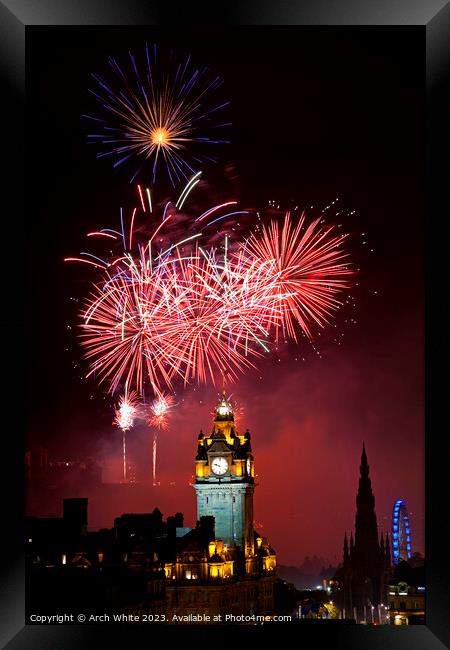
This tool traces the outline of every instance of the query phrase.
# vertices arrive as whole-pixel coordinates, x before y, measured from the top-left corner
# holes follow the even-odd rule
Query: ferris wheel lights
[[[391,532],[393,551],[392,555],[394,565],[398,564],[400,560],[405,560],[411,557],[411,526],[409,520],[406,502],[403,500],[399,499],[394,502],[392,514],[392,525]]]

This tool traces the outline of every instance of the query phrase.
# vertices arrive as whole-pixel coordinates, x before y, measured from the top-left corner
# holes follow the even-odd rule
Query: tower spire
[[[368,477],[369,475],[369,469],[370,469],[368,464],[366,451],[365,447],[365,443],[363,441],[363,446],[362,450],[360,468],[360,473],[361,477]]]
[[[358,491],[356,498],[356,502],[357,508],[355,520],[355,547],[361,550],[364,549],[364,554],[377,556],[379,548],[377,521],[375,510],[375,500],[369,474],[369,467],[365,445],[363,441],[360,468],[360,473]]]
[[[384,532],[379,537],[375,507],[375,500],[372,488],[365,442],[363,441],[360,460],[358,488],[356,498],[356,509],[354,539],[350,535],[349,561],[347,566],[352,572],[344,571],[343,592],[345,608],[349,608],[357,620],[361,620],[366,617],[366,607],[369,602],[375,607],[383,602],[388,574],[389,563],[387,559],[388,549],[388,540],[384,541]]]

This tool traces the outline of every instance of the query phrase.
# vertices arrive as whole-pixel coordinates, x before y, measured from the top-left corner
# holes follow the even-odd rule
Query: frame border
[[[164,642],[201,643],[210,639],[221,646],[234,644],[238,638],[244,643],[285,637],[293,632],[297,641],[321,646],[329,643],[338,648],[398,648],[438,650],[450,643],[450,582],[447,555],[447,542],[440,529],[446,507],[448,442],[445,437],[438,441],[439,405],[445,405],[445,399],[439,399],[440,378],[449,366],[441,359],[447,340],[438,334],[436,327],[445,323],[439,284],[444,274],[443,260],[448,256],[444,248],[445,237],[436,238],[434,234],[441,214],[448,175],[444,160],[449,93],[445,83],[450,57],[450,5],[444,0],[419,0],[413,4],[407,0],[368,2],[345,0],[331,7],[327,0],[287,2],[278,6],[265,0],[254,0],[222,6],[217,3],[200,10],[190,6],[176,7],[177,20],[173,21],[174,9],[172,3],[146,2],[142,0],[79,0],[75,3],[70,0],[3,0],[0,4],[0,61],[3,83],[10,100],[6,107],[4,137],[6,141],[8,170],[5,216],[21,214],[22,220],[5,220],[10,231],[3,241],[20,241],[25,229],[25,140],[23,132],[25,97],[25,28],[37,25],[166,25],[170,24],[281,25],[367,25],[423,26],[426,36],[427,127],[426,168],[426,214],[435,227],[426,224],[426,298],[425,321],[426,360],[425,462],[426,516],[427,625],[393,629],[389,625],[371,629],[364,626],[303,628],[273,625],[263,627],[175,627],[113,626],[29,626],[24,625],[24,558],[22,549],[24,500],[23,460],[25,417],[19,424],[15,413],[4,438],[8,472],[4,473],[3,530],[6,543],[0,592],[1,611],[0,640],[2,646],[13,649],[26,648],[97,647],[111,639],[115,646],[133,643],[136,648],[139,635],[146,644],[162,631]],[[8,286],[11,293],[7,300],[16,315],[13,320],[18,352],[7,370],[12,386],[20,386],[26,366],[23,347],[26,328],[22,299]],[[433,261],[441,260],[441,268],[430,269],[431,245],[433,249]],[[25,280],[19,272],[16,281]]]

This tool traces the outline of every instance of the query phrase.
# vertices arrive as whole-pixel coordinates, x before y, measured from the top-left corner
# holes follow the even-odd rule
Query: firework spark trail
[[[150,409],[150,416],[148,420],[149,425],[154,428],[153,441],[152,463],[153,471],[153,484],[156,485],[156,470],[157,452],[158,432],[168,428],[168,415],[174,404],[174,398],[170,395],[162,393],[156,390],[158,396],[152,403]]]
[[[123,467],[123,481],[127,482],[127,470],[126,447],[126,432],[133,426],[135,418],[137,414],[138,400],[137,393],[133,391],[127,395],[127,392],[119,398],[117,409],[116,407],[114,423],[122,429],[122,445]]]
[[[157,450],[157,441],[158,433],[156,429],[154,432],[152,451],[152,459],[153,485],[156,485],[156,472]]]
[[[205,155],[204,150],[227,142],[221,134],[231,124],[219,118],[229,103],[218,99],[218,93],[223,81],[217,76],[212,76],[206,68],[196,69],[189,58],[183,62],[177,62],[172,52],[163,50],[158,53],[156,45],[150,48],[147,44],[142,60],[130,52],[126,68],[110,57],[108,61],[110,82],[98,74],[91,75],[96,85],[89,91],[98,105],[98,115],[84,115],[93,125],[93,133],[88,134],[88,143],[98,146],[101,150],[97,157],[113,157],[115,167],[134,160],[135,164],[131,178],[132,182],[147,162],[152,166],[152,183],[163,166],[173,186],[196,171],[193,167],[206,160],[215,161],[211,155]]]

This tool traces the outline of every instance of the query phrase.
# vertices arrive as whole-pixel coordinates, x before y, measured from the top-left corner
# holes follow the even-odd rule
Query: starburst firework
[[[321,327],[328,323],[333,312],[342,304],[335,296],[349,286],[349,276],[352,272],[349,267],[348,254],[341,249],[346,235],[332,235],[333,227],[329,226],[321,229],[319,218],[307,224],[304,213],[296,224],[292,223],[290,213],[286,212],[282,226],[278,221],[272,221],[269,226],[263,226],[261,237],[253,235],[248,239],[244,267],[253,266],[256,260],[263,279],[272,286],[272,303],[278,317],[272,321],[275,326],[277,340],[281,329],[284,336],[297,342],[297,327],[311,339],[311,323]]]
[[[114,423],[121,428],[123,432],[127,431],[133,427],[134,421],[137,414],[138,405],[139,401],[136,392],[132,391],[131,393],[122,395],[119,399],[118,405],[116,409]]]
[[[206,68],[198,69],[193,65],[190,57],[184,60],[177,60],[173,52],[146,45],[144,57],[139,57],[131,52],[125,65],[112,58],[108,58],[109,70],[107,75],[92,74],[96,87],[89,90],[97,102],[98,114],[85,115],[95,126],[95,131],[88,135],[88,142],[96,145],[101,149],[97,157],[111,157],[114,161],[114,168],[130,161],[133,171],[130,180],[134,180],[146,163],[151,165],[153,183],[160,170],[165,169],[172,185],[194,173],[202,162],[215,160],[213,153],[215,146],[227,142],[223,135],[229,124],[222,115],[229,102],[219,99],[219,90],[222,84],[220,77],[211,74]]]
[[[168,427],[168,415],[175,403],[173,396],[169,394],[160,393],[158,397],[153,400],[151,404],[150,411],[149,422],[150,426],[154,427],[160,430],[167,429]]]

